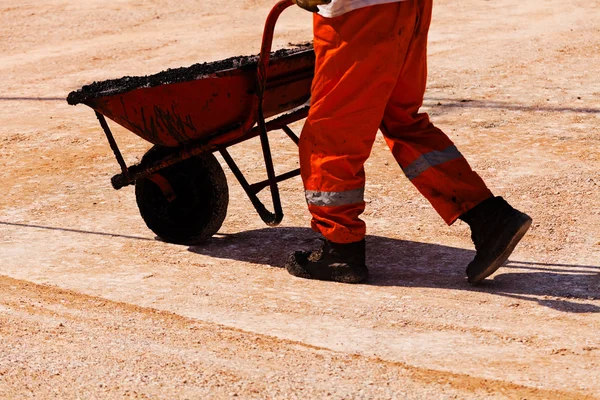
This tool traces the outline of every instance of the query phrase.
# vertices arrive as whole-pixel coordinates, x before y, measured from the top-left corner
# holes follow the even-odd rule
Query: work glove
[[[318,12],[319,10],[317,6],[319,5],[323,5],[331,3],[332,0],[296,0],[296,4],[300,7],[308,11],[313,12]]]

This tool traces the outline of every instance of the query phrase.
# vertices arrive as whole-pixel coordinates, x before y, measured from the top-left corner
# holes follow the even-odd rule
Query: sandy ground
[[[445,129],[492,189],[535,218],[533,228],[511,258],[511,262],[484,285],[473,289],[466,283],[463,270],[474,254],[466,224],[447,227],[404,177],[380,137],[367,166],[368,263],[373,276],[370,284],[353,286],[295,279],[281,268],[288,252],[315,244],[298,177],[281,185],[286,217],[280,228],[265,228],[228,170],[232,204],[220,235],[204,246],[177,246],[157,241],[138,214],[132,188],[114,192],[109,178],[119,170],[90,108],[65,104],[68,92],[95,80],[142,74],[258,51],[263,22],[272,2],[263,0],[245,0],[234,3],[210,1],[87,1],[40,0],[0,3],[0,337],[0,398],[325,398],[488,398],[567,399],[600,398],[600,79],[600,1],[437,1],[430,43],[430,81],[425,106],[436,124]],[[310,15],[290,9],[279,24],[275,48],[310,39]],[[253,140],[240,145],[232,152],[250,178],[261,179],[259,144]],[[296,148],[283,135],[272,133],[277,170],[284,171],[297,166]],[[140,159],[149,144],[117,127],[115,133],[129,163]]]

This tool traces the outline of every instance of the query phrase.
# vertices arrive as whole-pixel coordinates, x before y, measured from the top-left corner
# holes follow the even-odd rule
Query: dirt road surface
[[[159,242],[139,217],[132,188],[112,191],[109,178],[119,170],[90,108],[68,106],[64,100],[68,92],[95,80],[153,73],[168,68],[258,52],[263,23],[272,1],[97,1],[29,0],[0,2],[0,398],[6,398],[461,398],[600,399],[600,78],[600,1],[437,1],[430,41],[430,80],[424,108],[451,137],[495,192],[534,217],[534,226],[507,264],[482,287],[468,287],[463,272],[473,255],[467,227],[462,222],[448,228],[402,175],[380,137],[367,164],[368,263],[373,274],[370,284],[352,286],[294,279],[281,267],[288,252],[315,244],[298,177],[280,185],[286,216],[281,228],[265,228],[228,170],[232,203],[221,233],[205,246],[186,247]],[[274,48],[311,39],[310,15],[290,9],[280,23]],[[259,144],[253,140],[240,145],[232,153],[251,179],[263,177]],[[277,170],[296,168],[298,151],[283,135],[272,133]],[[129,163],[139,160],[149,145],[116,126],[115,133]]]

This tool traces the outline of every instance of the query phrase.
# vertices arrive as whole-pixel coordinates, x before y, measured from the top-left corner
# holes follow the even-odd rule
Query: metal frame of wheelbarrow
[[[95,112],[122,172],[111,179],[112,186],[117,190],[134,183],[139,179],[149,179],[159,186],[164,195],[172,198],[173,190],[167,181],[155,174],[159,171],[186,159],[208,152],[220,151],[219,152],[244,190],[263,221],[270,226],[276,226],[283,220],[283,213],[277,183],[300,175],[300,168],[280,175],[275,174],[273,162],[267,133],[274,130],[283,130],[297,146],[300,139],[287,125],[307,117],[309,106],[304,106],[266,122],[263,113],[263,98],[267,85],[285,84],[289,79],[283,78],[282,82],[267,82],[267,74],[276,22],[283,11],[294,4],[296,0],[283,0],[275,5],[266,20],[257,70],[257,81],[253,105],[253,111],[245,122],[236,128],[223,133],[211,135],[207,138],[187,144],[172,154],[148,166],[135,165],[128,168],[105,118],[100,112]],[[249,183],[227,150],[227,148],[256,136],[260,137],[261,145],[268,179],[253,184]],[[274,212],[269,211],[257,195],[266,187],[270,188]],[[210,144],[211,140],[221,144]]]

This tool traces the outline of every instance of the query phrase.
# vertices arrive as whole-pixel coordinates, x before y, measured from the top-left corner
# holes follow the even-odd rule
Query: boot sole
[[[516,232],[512,237],[507,246],[486,268],[477,275],[468,277],[468,282],[475,285],[494,273],[505,264],[517,245],[527,232],[532,224],[532,219],[526,215],[526,219]]]

